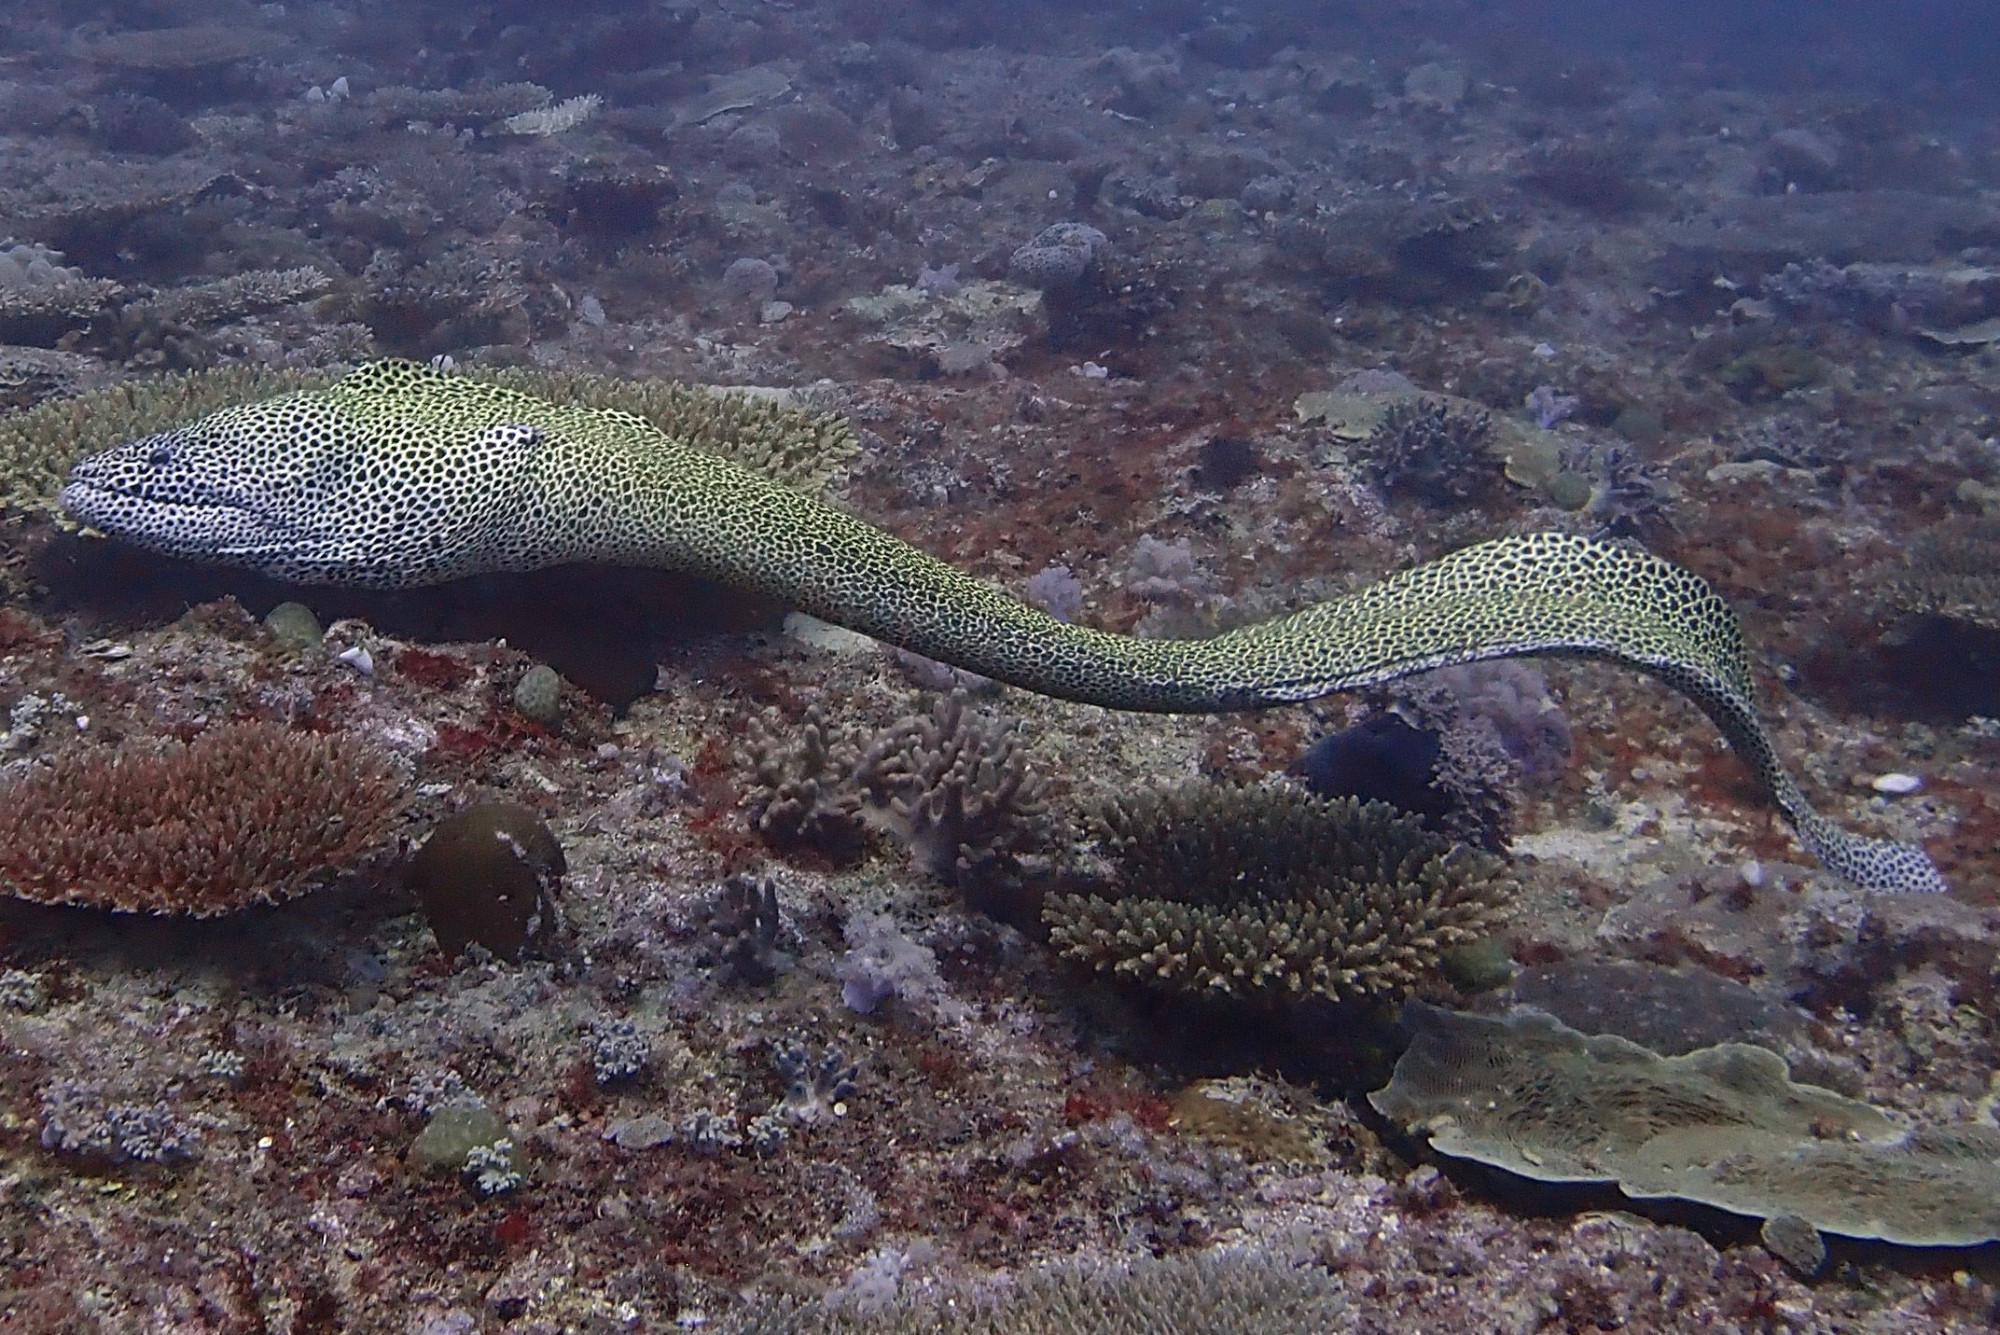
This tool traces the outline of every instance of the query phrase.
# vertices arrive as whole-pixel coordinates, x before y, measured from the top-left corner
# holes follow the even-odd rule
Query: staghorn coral
[[[2000,521],[1954,519],[1927,528],[1912,538],[1902,563],[1881,579],[1883,591],[1892,605],[1905,612],[1932,615],[2000,631]]]
[[[404,778],[388,760],[351,739],[295,733],[273,723],[216,726],[189,743],[128,743],[75,756],[0,789],[0,891],[36,903],[92,906],[123,912],[211,917],[305,893],[330,871],[351,867],[384,840],[402,806]]]
[[[942,696],[928,713],[906,717],[877,736],[856,763],[853,782],[865,796],[865,813],[908,845],[916,862],[940,880],[954,881],[969,870],[1003,857],[1023,840],[1030,822],[1041,815],[1048,782],[1029,765],[1018,722],[994,722],[968,710],[964,692]]]
[[[1332,999],[1409,988],[1434,967],[1442,954],[1491,930],[1510,907],[1517,887],[1498,859],[1452,844],[1424,830],[1419,819],[1379,803],[1319,799],[1291,786],[1235,787],[1195,784],[1171,790],[1147,790],[1119,800],[1098,813],[1102,847],[1118,868],[1117,885],[1107,893],[1050,895],[1042,908],[1054,945],[1067,956],[1156,987],[1236,1000],[1287,1003],[1314,996]]]
[[[1356,452],[1366,478],[1389,494],[1408,496],[1428,505],[1445,506],[1477,501],[1492,492],[1502,476],[1498,462],[1487,446],[1493,430],[1490,416],[1484,411],[1456,412],[1440,401],[1427,399],[1401,400],[1391,404]]]
[[[815,1302],[771,1301],[724,1328],[738,1335],[1032,1335],[1264,1335],[1268,1332],[1345,1330],[1351,1328],[1352,1315],[1340,1284],[1320,1268],[1295,1263],[1274,1252],[1246,1248],[1198,1254],[1139,1259],[1126,1266],[1067,1266],[1025,1272],[998,1295],[945,1291],[864,1304],[838,1295]]]

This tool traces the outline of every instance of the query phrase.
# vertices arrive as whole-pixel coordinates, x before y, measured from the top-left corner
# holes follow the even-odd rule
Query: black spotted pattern
[[[1829,868],[1871,888],[1941,890],[1943,881],[1921,849],[1856,836],[1813,812],[1758,721],[1744,641],[1732,611],[1702,579],[1638,549],[1554,533],[1485,542],[1288,617],[1204,640],[1139,640],[1060,622],[835,508],[668,436],[635,415],[557,404],[402,361],[362,366],[332,386],[227,409],[169,434],[129,443],[78,463],[62,500],[75,517],[116,537],[178,556],[250,565],[293,580],[399,587],[576,562],[663,566],[755,590],[850,629],[1042,694],[1124,710],[1208,713],[1300,701],[1449,664],[1527,654],[1589,655],[1643,670],[1698,703],[1742,756],[1808,848]]]

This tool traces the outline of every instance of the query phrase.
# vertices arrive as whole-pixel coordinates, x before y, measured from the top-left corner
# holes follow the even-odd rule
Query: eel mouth
[[[87,527],[133,545],[172,556],[254,565],[282,557],[295,533],[254,508],[218,498],[194,503],[168,501],[139,491],[73,478],[59,492],[59,503],[70,516]]]

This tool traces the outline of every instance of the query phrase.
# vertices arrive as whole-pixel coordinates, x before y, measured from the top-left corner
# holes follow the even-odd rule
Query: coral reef
[[[2000,510],[2000,140],[1989,41],[1929,0],[1881,21],[1862,5],[11,2],[0,83],[0,823],[20,822],[16,796],[120,750],[156,761],[233,720],[283,719],[297,739],[409,757],[408,813],[355,853],[341,891],[202,922],[0,903],[0,1327],[81,1335],[470,1335],[471,1331],[1491,1331],[1494,1335],[1986,1335],[2000,1325],[1993,1248],[1913,1251],[1836,1227],[1854,1214],[1960,1213],[1993,1201],[2000,701],[1990,575]],[[1350,590],[1443,550],[1531,528],[1633,538],[1704,576],[1741,613],[1782,748],[1832,816],[1923,842],[1952,894],[1885,898],[1791,863],[1734,758],[1678,700],[1585,661],[1483,668],[1463,679],[1200,720],[1064,705],[832,637],[777,632],[773,608],[607,567],[489,577],[410,594],[296,588],[113,550],[48,520],[71,461],[388,354],[643,416],[733,454],[1074,623],[1203,636]],[[1745,1110],[1789,1098],[1826,1115],[1767,1134],[1816,1202],[1710,1205],[1731,1152],[1654,1202],[1532,1179],[1606,1136],[1532,1137],[1512,1123],[1507,1151],[1531,1177],[1455,1161],[1356,1108],[1388,1079],[1396,1043],[1380,1002],[1243,984],[1131,986],[1112,958],[1049,945],[1043,900],[1141,905],[1162,924],[1261,901],[1260,818],[1205,826],[1207,843],[1065,827],[1141,784],[1255,781],[1336,735],[1349,759],[1397,769],[1400,802],[1440,820],[1443,735],[1477,744],[1453,762],[1500,781],[1465,840],[1511,839],[1515,908],[1460,947],[1423,954],[1420,996],[1481,989],[1478,1010],[1532,1005],[1589,1035],[1540,1046],[1519,1018],[1431,1022],[1497,1028],[1491,1062],[1447,1073],[1485,1091],[1508,1073],[1632,1097],[1579,1115],[1617,1133],[1607,1152],[1643,1178],[1633,1119],[1673,1106],[1723,1112],[1654,1155],[1739,1148]],[[529,807],[561,839],[563,932],[518,960],[484,950],[446,961],[390,834],[432,829],[470,801]],[[960,741],[1014,757],[1039,814],[1001,830],[996,856],[931,823],[921,862],[887,828],[952,807],[939,702],[910,692],[966,690]],[[1842,1134],[1856,1104],[1918,1130],[1888,1147]],[[0,860],[46,844],[74,809],[8,832]],[[88,888],[119,841],[93,835],[73,858]],[[856,778],[870,744],[897,738],[875,791]],[[1143,898],[1201,872],[1217,900]],[[1662,1060],[1750,1042],[1772,1058]],[[1484,1136],[1479,1096],[1442,1111]]]
[[[1424,831],[1418,819],[1378,803],[1318,799],[1290,787],[1237,788],[1202,785],[1136,794],[1100,811],[1101,844],[1117,868],[1118,884],[1102,893],[1049,895],[1042,909],[1056,948],[1109,974],[1198,995],[1268,1003],[1408,990],[1433,970],[1446,950],[1482,936],[1506,918],[1516,887],[1496,859],[1448,843]]]
[[[6,784],[0,795],[0,892],[36,903],[86,905],[125,912],[209,917],[302,894],[331,872],[353,866],[382,842],[401,808],[403,780],[395,765],[360,743],[335,736],[312,736],[269,724],[234,724],[212,727],[187,744],[134,742],[76,753]]]

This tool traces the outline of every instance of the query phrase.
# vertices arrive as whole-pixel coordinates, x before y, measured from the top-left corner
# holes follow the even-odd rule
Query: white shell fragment
[[[1922,779],[1915,775],[1899,772],[1891,772],[1880,775],[1873,779],[1870,785],[1875,792],[1891,796],[1902,796],[1912,794],[1920,790],[1922,786]]]
[[[364,677],[374,677],[374,664],[371,653],[364,646],[353,646],[341,651],[336,657],[341,662],[352,668]]]

